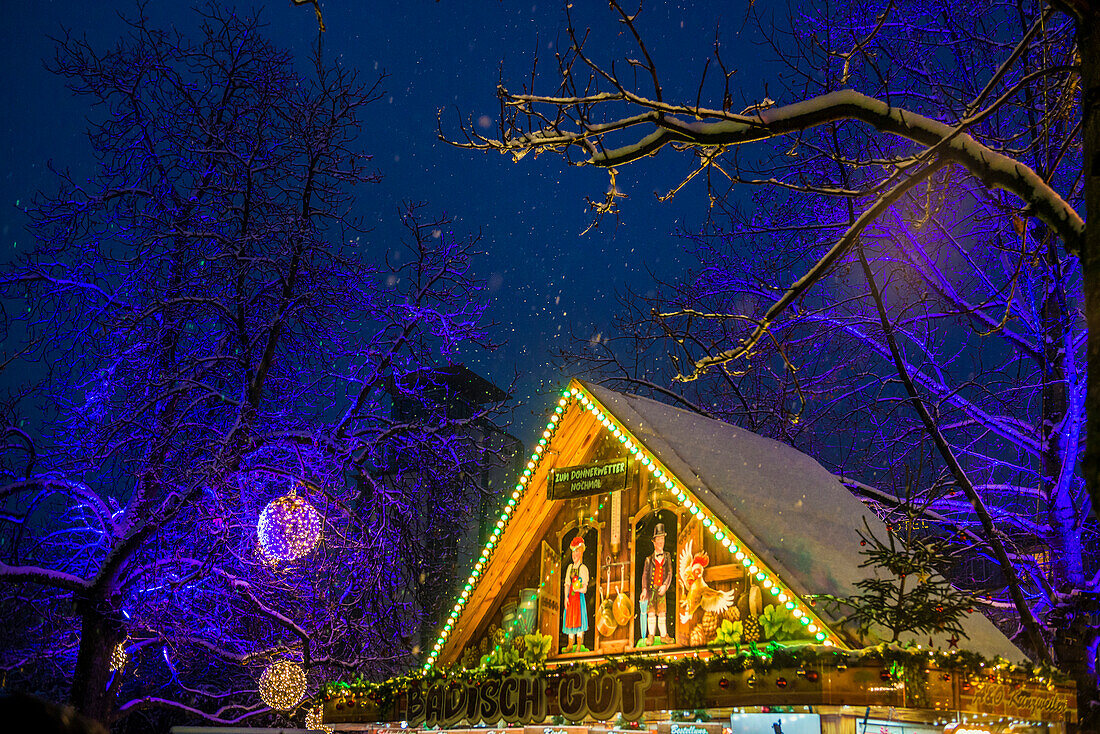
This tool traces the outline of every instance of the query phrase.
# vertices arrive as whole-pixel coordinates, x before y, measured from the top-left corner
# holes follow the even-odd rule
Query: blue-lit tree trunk
[[[1082,134],[1084,197],[1087,224],[1081,252],[1088,334],[1086,356],[1088,365],[1087,406],[1087,442],[1082,471],[1090,495],[1093,518],[1100,512],[1100,3],[1087,0],[1069,3],[1077,20],[1077,41],[1081,65]],[[1100,684],[1100,661],[1098,655],[1099,627],[1083,621],[1100,618],[1100,582],[1095,577],[1084,580],[1077,597],[1070,596],[1069,590],[1061,611],[1056,639],[1060,663],[1078,680],[1078,698],[1091,706],[1081,728],[1100,729],[1100,710],[1097,703]]]
[[[1088,316],[1089,336],[1087,356],[1089,364],[1089,437],[1084,466],[1085,477],[1090,486],[1094,507],[1100,507],[1100,4],[1083,0],[1070,4],[1077,12],[1078,48],[1081,56],[1083,169],[1086,221],[1092,225],[1087,228],[1082,250],[1082,268],[1085,275],[1086,312]]]
[[[112,654],[125,637],[122,616],[119,610],[110,608],[110,601],[85,597],[77,600],[77,609],[80,620],[80,643],[75,664],[70,700],[85,715],[101,721],[109,721],[115,709],[117,691],[111,669]]]
[[[275,717],[256,695],[257,679],[268,663],[289,657],[303,666],[311,685],[356,673],[382,675],[415,663],[425,607],[420,598],[449,589],[455,568],[420,537],[427,516],[441,545],[463,533],[483,491],[475,481],[487,457],[475,429],[499,407],[491,403],[452,417],[438,369],[468,350],[492,346],[481,323],[484,299],[470,271],[477,238],[456,238],[447,219],[428,217],[420,204],[400,210],[406,236],[378,245],[356,219],[358,188],[379,178],[356,141],[366,105],[378,98],[380,80],[364,84],[353,72],[315,58],[298,62],[265,39],[259,21],[210,5],[197,14],[195,35],[159,30],[140,11],[115,49],[99,50],[72,36],[61,40],[53,67],[93,107],[90,140],[97,167],[88,177],[59,173],[57,193],[40,196],[30,212],[36,247],[0,275],[8,330],[31,346],[5,363],[15,396],[2,412],[6,452],[0,455],[0,616],[0,661],[9,687],[69,697],[82,712],[108,722],[139,713],[164,725],[186,720],[232,724],[270,715],[273,724],[302,719],[300,709]],[[267,504],[294,491],[322,517],[321,541],[299,561],[274,559],[257,544],[257,520]],[[404,416],[392,410],[397,399],[418,409]]]

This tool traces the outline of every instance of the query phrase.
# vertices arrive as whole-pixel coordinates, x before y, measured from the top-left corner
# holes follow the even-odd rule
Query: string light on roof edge
[[[629,431],[615,420],[611,414],[603,409],[596,399],[577,387],[563,390],[554,412],[518,481],[509,506],[501,515],[492,534],[479,557],[477,571],[469,576],[465,592],[470,592],[491,558],[493,548],[511,518],[513,504],[522,499],[543,457],[543,453],[560,424],[557,416],[564,414],[573,399],[614,435],[617,430],[622,444],[653,476],[694,517],[698,518],[715,539],[747,567],[757,566],[752,572],[770,593],[800,617],[804,614],[807,621],[816,628],[815,639],[824,646],[833,646],[836,641],[823,631],[826,627],[816,616],[789,601],[778,578],[764,571],[757,560],[752,558],[741,550],[732,531],[726,528],[701,505],[693,502],[681,485],[673,480],[674,475],[651,453],[627,437]],[[456,603],[423,666],[424,670],[430,670],[441,653],[442,648],[471,594],[463,593]]]
[[[306,676],[304,670],[297,664],[288,660],[279,660],[269,666],[265,669],[258,682],[258,691],[263,702],[274,710],[289,710],[298,704],[304,696],[306,688]]]

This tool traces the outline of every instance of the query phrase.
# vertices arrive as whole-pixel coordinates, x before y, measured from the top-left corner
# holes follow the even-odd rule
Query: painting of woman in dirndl
[[[584,645],[589,628],[589,615],[587,593],[590,581],[589,568],[585,560],[586,545],[583,530],[578,530],[572,538],[563,538],[563,545],[567,539],[570,561],[563,575],[563,620],[562,624],[563,642],[562,652],[586,652],[590,649]]]

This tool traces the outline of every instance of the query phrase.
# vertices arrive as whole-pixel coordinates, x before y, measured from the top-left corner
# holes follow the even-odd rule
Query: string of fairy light
[[[753,579],[806,628],[816,641],[826,646],[842,644],[810,609],[759,559],[746,549],[738,538],[703,506],[692,500],[688,492],[654,454],[637,442],[597,399],[580,385],[564,390],[497,521],[423,665],[424,670],[430,670],[439,658],[446,642],[455,629],[460,616],[485,570],[504,531],[537,471],[550,443],[570,405],[575,401],[593,416],[691,515],[699,520],[706,531],[731,554],[734,560],[743,565],[749,578]]]

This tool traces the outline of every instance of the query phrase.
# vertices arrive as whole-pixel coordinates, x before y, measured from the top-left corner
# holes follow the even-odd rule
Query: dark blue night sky
[[[491,355],[469,354],[469,366],[504,386],[519,372],[515,433],[526,440],[555,387],[565,380],[550,367],[549,353],[575,334],[590,339],[607,332],[616,290],[649,288],[647,268],[667,275],[685,267],[671,232],[678,222],[691,228],[704,215],[705,199],[701,187],[686,188],[674,202],[660,204],[652,192],[675,185],[687,171],[688,160],[669,154],[622,172],[617,185],[627,194],[620,225],[609,222],[581,238],[588,221],[584,196],[599,196],[607,187],[606,173],[565,167],[553,156],[516,163],[502,156],[477,154],[447,146],[436,138],[436,110],[446,108],[445,129],[457,134],[458,116],[497,119],[495,91],[501,61],[506,81],[525,78],[535,49],[548,70],[566,23],[560,3],[472,0],[359,2],[330,0],[324,4],[325,53],[369,77],[385,70],[385,97],[367,110],[362,141],[385,179],[361,191],[360,215],[376,226],[366,246],[381,258],[387,241],[401,234],[395,211],[402,200],[423,201],[457,219],[456,232],[482,230],[481,270],[492,291],[496,336],[508,343]],[[53,53],[50,38],[66,26],[100,46],[114,42],[123,29],[116,13],[133,10],[132,2],[45,1],[7,4],[3,31],[2,128],[5,170],[0,191],[0,240],[10,255],[30,242],[19,207],[39,189],[53,186],[45,161],[87,172],[88,149],[83,136],[86,101],[72,98],[57,79],[43,69],[42,60]],[[693,98],[705,54],[709,52],[716,22],[723,8],[724,55],[738,70],[739,88],[748,101],[762,91],[757,46],[739,41],[727,5],[707,2],[647,3],[642,25],[662,70],[668,97]],[[271,37],[305,59],[316,37],[316,23],[310,6],[294,7],[288,2],[261,3]],[[582,24],[593,20],[605,34],[604,48],[626,51],[603,2],[573,9]],[[192,23],[186,2],[151,4],[151,16],[164,23]]]
[[[518,0],[320,0],[327,32],[320,35],[311,0],[6,0],[0,37],[0,267],[0,311],[0,693],[29,690],[138,733],[192,720],[224,724],[299,721],[327,678],[341,703],[400,714],[398,698],[460,657],[471,681],[493,668],[543,662],[555,635],[514,640],[505,615],[460,616],[466,602],[501,603],[514,589],[548,585],[559,538],[610,518],[596,493],[555,510],[542,500],[550,467],[620,457],[614,435],[650,473],[617,518],[642,529],[645,502],[711,528],[670,530],[672,565],[706,549],[712,580],[745,582],[734,638],[728,599],[667,642],[699,649],[668,675],[748,671],[757,647],[802,641],[749,590],[820,599],[853,645],[934,635],[949,646],[931,661],[964,683],[981,661],[947,634],[965,609],[986,611],[1041,668],[982,666],[1000,688],[1051,685],[1050,662],[1084,674],[1080,710],[1095,718],[1100,580],[1096,435],[1098,405],[1084,285],[1095,283],[1081,214],[1094,197],[1087,103],[1099,20],[1067,15],[1100,3],[644,0],[637,19],[620,24],[640,1]],[[617,323],[666,312],[612,345],[643,391],[702,364],[680,399],[736,428],[591,393],[573,408],[554,355],[613,335],[622,300],[635,310]],[[492,463],[513,445],[441,397],[422,372],[446,358],[514,391],[509,432],[532,449],[499,476]],[[796,481],[791,466],[857,494],[892,533],[866,522],[861,565],[834,568],[798,535],[860,529],[859,513]],[[613,194],[607,170],[567,166],[596,140],[612,163],[657,150],[617,171],[620,215],[593,229],[589,202]],[[562,680],[614,650],[662,664],[676,648],[642,650],[630,637],[551,661]],[[487,284],[490,353],[479,347],[465,246],[467,236],[481,236],[471,279]],[[65,31],[88,40],[57,64],[89,94],[76,98],[44,67]],[[318,43],[326,71],[336,63],[384,91],[370,106],[340,72],[308,79]],[[611,603],[612,570],[638,548],[593,561],[595,607]],[[810,575],[770,582],[755,548],[799,560]],[[612,71],[597,85],[569,53],[568,12],[593,62]],[[443,136],[507,136],[508,156],[469,151],[438,139]],[[270,671],[295,669],[310,698],[273,696]],[[371,154],[381,182],[362,185],[349,218],[341,186],[374,178],[357,166],[359,150]],[[974,651],[1016,655],[986,621]],[[710,503],[748,482],[761,507]],[[259,11],[265,37],[292,54],[298,73],[242,20]],[[805,647],[775,665],[828,665],[826,654]],[[202,37],[192,3],[208,6],[208,32],[198,46],[155,31]],[[661,75],[659,104],[608,93],[614,85],[654,99],[648,68]],[[499,124],[498,80],[507,85],[517,125]],[[111,52],[140,8],[142,41]],[[852,666],[925,660],[875,651]],[[933,607],[948,580],[974,596]],[[421,671],[381,689],[358,685],[403,670]],[[570,96],[552,113],[521,93]],[[690,441],[706,466],[665,452]],[[694,572],[680,601],[708,585]],[[446,240],[433,231],[442,215],[455,222]],[[637,50],[632,29],[643,35],[653,62]],[[706,172],[663,202],[700,165]],[[723,208],[709,220],[708,192]]]

